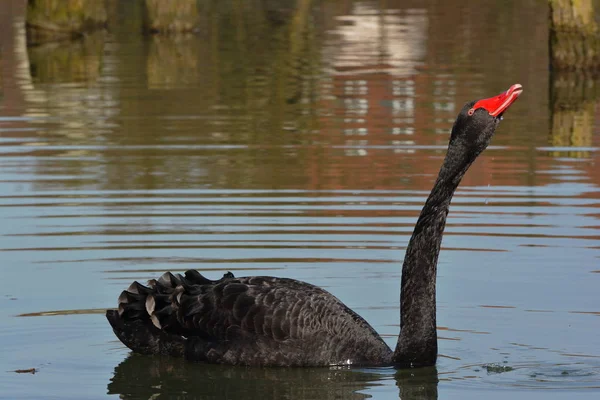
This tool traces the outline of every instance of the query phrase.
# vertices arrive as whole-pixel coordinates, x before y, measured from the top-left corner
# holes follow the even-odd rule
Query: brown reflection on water
[[[574,149],[567,152],[550,152],[554,156],[566,155],[575,158],[587,158],[591,156],[589,150],[594,144],[599,145],[600,140],[594,140],[594,134],[596,119],[597,100],[600,96],[599,82],[597,77],[573,73],[558,73],[552,74],[551,87],[552,124],[549,141],[552,146],[566,148],[573,147]]]
[[[532,133],[542,130],[548,122],[546,56],[545,50],[516,51],[509,46],[524,36],[535,42],[546,42],[546,7],[516,2],[488,7],[483,14],[474,14],[471,6],[440,3],[387,2],[385,8],[373,3],[342,2],[311,8],[304,1],[295,11],[271,20],[257,7],[231,16],[225,8],[214,11],[218,17],[201,36],[153,37],[144,42],[132,35],[133,28],[120,27],[104,45],[100,75],[86,74],[87,80],[101,84],[95,95],[71,85],[39,86],[44,80],[65,81],[63,77],[42,72],[56,68],[33,67],[35,107],[30,107],[29,114],[58,116],[67,123],[41,143],[54,146],[44,150],[35,147],[29,154],[39,157],[40,175],[70,175],[69,181],[49,177],[35,183],[46,188],[90,188],[98,181],[104,189],[209,187],[346,188],[429,188],[443,154],[449,126],[464,101],[504,90],[510,77],[527,86],[527,92],[504,123],[494,143],[523,149],[480,159],[465,180],[465,185],[503,185],[542,184],[552,181],[552,176],[533,173],[553,161],[532,157],[532,147],[543,142]],[[71,70],[90,70],[88,52],[77,42],[71,50],[81,56],[68,58],[72,66],[60,71],[68,77]],[[441,146],[433,151],[420,151],[415,146]],[[33,66],[38,49],[29,51]],[[45,66],[52,63],[52,57],[44,57]],[[84,92],[90,100],[78,102]],[[318,23],[306,26],[311,17]],[[521,24],[524,17],[532,24]],[[476,40],[487,35],[489,40]]]
[[[50,58],[52,49],[29,49],[34,90],[29,92],[28,114],[59,117],[60,129],[52,129],[52,135],[40,135],[47,150],[35,146],[30,154],[39,157],[40,176],[70,174],[69,181],[49,178],[35,183],[45,189],[94,187],[96,182],[104,189],[150,189],[170,187],[285,188],[415,188],[428,190],[441,160],[452,120],[465,101],[499,92],[518,79],[528,90],[507,118],[493,144],[522,147],[521,151],[482,158],[465,179],[465,185],[507,185],[542,184],[551,178],[531,173],[541,167],[531,155],[532,147],[543,142],[532,133],[543,130],[548,120],[546,50],[516,51],[511,45],[524,37],[533,42],[546,42],[546,6],[513,1],[499,5],[486,5],[484,13],[474,13],[472,4],[393,1],[384,3],[327,2],[311,8],[308,0],[276,17],[260,7],[248,7],[242,12],[224,7],[211,10],[213,18],[201,35],[141,37],[133,34],[137,24],[118,25],[105,40],[72,43],[67,67],[54,66],[68,44],[61,44]],[[135,13],[131,4],[119,4],[123,12]],[[72,86],[83,75],[88,87]],[[437,150],[421,151],[414,146],[439,146]],[[522,173],[504,173],[511,167]]]
[[[105,45],[105,33],[97,33],[92,35],[85,36],[82,40],[53,43],[52,42],[28,48],[31,75],[36,84],[79,83],[92,83],[97,81],[102,71],[102,55]]]

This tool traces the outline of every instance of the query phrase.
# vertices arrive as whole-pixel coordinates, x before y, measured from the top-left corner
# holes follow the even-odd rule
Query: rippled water
[[[0,296],[0,398],[101,398],[107,394],[124,398],[366,398],[556,398],[577,395],[595,398],[600,388],[600,302],[600,137],[595,100],[585,100],[572,131],[561,129],[564,114],[548,98],[546,3],[509,1],[500,5],[427,2],[300,2],[277,13],[247,4],[242,15],[224,7],[211,16],[212,24],[197,36],[140,38],[135,2],[123,2],[114,10],[112,31],[78,42],[26,49],[19,0],[2,4],[0,107],[0,248],[2,279]],[[517,81],[523,84],[526,92],[506,114],[492,145],[470,169],[453,201],[439,261],[438,289],[439,359],[436,369],[397,372],[392,369],[252,369],[190,364],[179,361],[132,355],[114,336],[103,315],[130,281],[152,279],[166,270],[181,271],[194,267],[211,278],[232,270],[236,275],[275,275],[305,280],[327,289],[367,319],[393,348],[399,328],[399,279],[404,252],[418,214],[439,169],[453,119],[465,101],[499,93]],[[13,372],[34,368],[35,374]]]

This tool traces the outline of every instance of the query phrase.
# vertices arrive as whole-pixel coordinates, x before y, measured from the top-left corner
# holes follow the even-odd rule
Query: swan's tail
[[[157,280],[150,280],[147,287],[135,281],[118,297],[118,310],[107,310],[106,317],[120,341],[135,352],[145,354],[157,354],[175,356],[183,356],[185,351],[185,336],[191,336],[193,332],[187,332],[177,319],[177,312],[182,293],[191,294],[205,290],[205,285],[212,285],[226,279],[233,278],[233,274],[227,273],[218,281],[209,280],[193,269],[185,273],[185,277],[179,274],[165,273]]]
[[[113,329],[114,333],[118,337],[120,341],[136,353],[146,354],[167,355],[177,357],[183,357],[185,350],[185,340],[182,336],[168,334],[155,327],[152,323],[140,319],[132,320],[126,320],[121,317],[116,310],[107,310],[106,316]]]

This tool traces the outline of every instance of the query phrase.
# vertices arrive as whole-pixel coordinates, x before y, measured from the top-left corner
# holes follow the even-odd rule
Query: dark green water
[[[587,91],[564,107],[549,99],[550,87],[569,88],[569,81],[549,84],[546,1],[496,1],[303,1],[275,9],[270,2],[218,2],[198,36],[146,37],[139,35],[140,11],[135,2],[121,2],[111,12],[112,30],[75,42],[26,48],[20,0],[0,2],[0,364],[0,399],[79,399],[112,397],[130,399],[222,399],[226,398],[305,399],[415,399],[596,398],[600,392],[600,129],[596,111],[600,105]],[[399,281],[403,254],[419,211],[436,177],[454,118],[465,101],[497,94],[517,82],[524,85],[525,93],[506,114],[493,143],[470,170],[453,201],[439,262],[438,290],[439,358],[436,369],[397,372],[392,369],[254,369],[192,364],[179,361],[132,355],[114,336],[102,314],[132,280],[145,281],[164,272],[195,268],[211,278],[229,270],[238,275],[276,275],[304,280],[326,288],[367,319],[392,347],[399,330]],[[36,367],[36,374],[13,372]]]

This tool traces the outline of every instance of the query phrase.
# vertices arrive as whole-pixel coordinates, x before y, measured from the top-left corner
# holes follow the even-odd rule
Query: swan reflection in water
[[[337,368],[251,368],[191,363],[177,358],[131,354],[115,368],[114,375],[107,387],[108,394],[118,394],[121,399],[175,399],[179,400],[194,399],[257,398],[262,400],[289,399],[349,399],[356,400],[372,397],[364,392],[370,388],[386,384],[384,381],[395,380],[399,390],[399,396],[404,400],[437,400],[438,371],[434,368],[426,368],[396,371],[391,368],[363,369]]]

